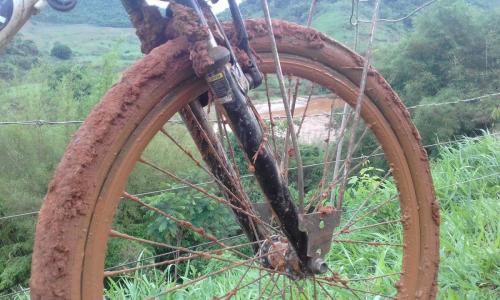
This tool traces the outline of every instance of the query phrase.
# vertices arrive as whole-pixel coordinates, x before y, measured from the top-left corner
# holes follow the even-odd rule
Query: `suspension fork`
[[[208,49],[209,54],[215,62],[205,76],[206,80],[218,106],[229,121],[232,129],[243,148],[248,160],[252,162],[255,170],[254,174],[267,200],[278,219],[282,230],[300,261],[302,270],[308,274],[312,268],[309,264],[310,260],[307,254],[307,234],[299,229],[299,214],[274,156],[264,139],[264,133],[256,117],[247,104],[247,93],[249,87],[256,88],[262,81],[262,76],[257,67],[254,56],[250,48],[245,26],[238,7],[234,0],[229,0],[230,8],[238,38],[237,46],[246,51],[252,61],[247,75],[241,77],[239,73],[240,68],[232,51],[231,46],[226,38],[226,48],[216,45],[212,33],[209,34]],[[196,0],[184,0],[196,11],[200,19],[201,24],[208,27],[208,24]]]

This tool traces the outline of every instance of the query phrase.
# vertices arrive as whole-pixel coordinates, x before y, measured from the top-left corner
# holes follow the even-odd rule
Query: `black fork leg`
[[[221,191],[229,202],[233,205],[246,211],[251,212],[251,202],[240,184],[238,176],[230,164],[223,147],[212,128],[207,116],[198,100],[193,102],[179,112],[202,157],[208,168],[217,180]],[[239,224],[245,232],[250,241],[263,241],[266,237],[265,228],[249,216],[235,209],[232,210],[235,215]],[[258,251],[259,245],[253,243],[254,252]]]
[[[217,55],[213,57],[215,62],[214,67],[206,77],[207,82],[219,105],[230,122],[230,126],[241,144],[248,159],[253,162],[256,178],[266,198],[279,221],[283,232],[295,251],[301,263],[303,271],[307,271],[309,259],[307,255],[307,234],[299,229],[299,215],[288,188],[287,184],[282,175],[272,152],[264,141],[264,134],[256,117],[248,106],[246,97],[227,63],[229,54],[225,55]],[[244,31],[245,29],[242,19],[235,1],[229,1],[239,31]],[[199,14],[201,24],[208,24],[196,0],[183,0],[189,2]],[[250,50],[246,33],[240,32],[238,43]],[[209,40],[209,53],[222,53],[216,49],[221,47],[211,47]]]

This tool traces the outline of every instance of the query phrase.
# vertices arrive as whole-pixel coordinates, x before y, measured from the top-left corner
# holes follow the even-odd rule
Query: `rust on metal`
[[[319,209],[318,212],[300,215],[300,229],[307,233],[308,238],[307,253],[308,256],[314,259],[319,258],[323,259],[330,249],[333,236],[333,231],[340,223],[341,211],[337,210],[330,206],[326,206]]]

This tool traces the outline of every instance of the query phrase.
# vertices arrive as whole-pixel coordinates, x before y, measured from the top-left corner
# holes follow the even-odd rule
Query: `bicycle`
[[[170,1],[168,18],[141,0],[122,0],[136,30],[146,56],[129,68],[95,108],[70,143],[50,184],[37,225],[32,267],[31,291],[33,299],[101,299],[106,278],[169,265],[181,265],[198,258],[218,262],[220,269],[194,278],[173,278],[171,286],[156,296],[191,288],[209,277],[223,276],[230,271],[240,272],[240,278],[221,298],[242,297],[332,297],[356,298],[371,296],[410,299],[435,297],[439,243],[439,215],[427,158],[417,131],[400,99],[378,72],[371,68],[365,69],[362,57],[313,29],[282,21],[243,20],[236,1],[228,0],[233,22],[222,24],[203,0]],[[127,181],[138,166],[154,171],[197,192],[232,212],[239,228],[234,235],[218,238],[205,228],[160,209],[139,196],[126,193]],[[172,245],[122,233],[112,229],[113,220],[121,201],[128,201],[160,216],[210,242],[204,249]],[[299,137],[314,91],[328,90],[336,96],[330,105],[320,175],[304,179],[304,168],[316,167],[302,164]],[[159,261],[133,267],[105,269],[106,246],[110,238],[119,238],[173,251]],[[158,137],[165,138],[217,186],[218,192],[214,192],[190,181],[145,156]],[[277,72],[287,125],[280,136],[272,114],[268,74]],[[387,226],[396,231],[388,240],[358,240],[349,238],[351,233]],[[267,123],[249,99],[250,91],[266,85],[269,119]],[[367,164],[369,157],[385,156],[385,175],[363,177],[359,169]],[[366,137],[372,137],[380,145],[353,165],[354,155]],[[375,257],[394,254],[398,261],[383,258],[384,268],[398,271],[380,275]],[[382,249],[374,257],[350,259],[364,248]],[[347,278],[356,272],[357,264],[374,272],[372,277]],[[191,145],[181,145],[178,122],[185,124],[184,135],[192,138]],[[354,178],[370,189],[357,196],[348,188],[356,185]],[[337,114],[339,103],[346,103],[357,110]],[[58,4],[75,7],[76,1],[53,0]],[[342,118],[339,130],[332,129],[337,117]],[[373,290],[363,290],[365,282],[374,282]],[[290,77],[287,91],[281,72]],[[258,279],[243,282],[249,272]],[[298,126],[292,119],[302,110]],[[372,231],[356,237],[373,238]],[[301,96],[307,99],[305,107],[299,105]],[[244,180],[250,176],[258,182],[249,183]],[[344,256],[351,264],[338,263]],[[258,196],[248,194],[257,188]],[[226,244],[239,238],[238,244]],[[342,147],[344,138],[350,142]],[[300,88],[307,82],[309,89]],[[245,163],[236,161],[242,156]]]

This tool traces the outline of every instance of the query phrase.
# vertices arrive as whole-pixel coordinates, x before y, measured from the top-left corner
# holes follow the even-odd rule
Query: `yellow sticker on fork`
[[[213,82],[221,79],[224,77],[224,74],[221,72],[220,72],[216,74],[207,78],[208,83],[209,82]]]

